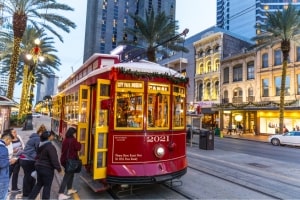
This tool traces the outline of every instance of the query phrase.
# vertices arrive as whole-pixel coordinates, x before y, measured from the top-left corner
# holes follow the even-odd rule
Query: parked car
[[[32,114],[33,118],[40,118],[41,116],[41,114],[39,113],[34,113]]]
[[[276,146],[283,145],[287,145],[300,146],[300,131],[292,131],[282,134],[277,134],[269,136],[269,142],[274,145]]]

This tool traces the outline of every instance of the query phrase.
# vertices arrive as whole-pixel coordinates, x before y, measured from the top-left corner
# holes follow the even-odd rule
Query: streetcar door
[[[108,126],[108,107],[107,103],[109,98],[110,98],[110,80],[98,79],[97,84],[96,110],[95,113],[96,113],[95,118],[95,130],[94,153],[93,172],[94,170],[93,177],[95,179],[101,179],[106,178],[107,163],[106,162],[107,154],[108,148],[107,150]],[[106,104],[106,106],[102,105]]]
[[[81,158],[83,164],[87,164],[88,150],[88,126],[89,124],[88,119],[90,111],[90,90],[89,86],[83,85],[81,85],[79,91],[79,97],[78,114],[79,112],[78,121],[78,126],[77,137],[78,141],[81,143],[80,160]]]

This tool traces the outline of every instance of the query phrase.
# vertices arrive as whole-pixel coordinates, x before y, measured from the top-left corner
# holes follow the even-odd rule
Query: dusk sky
[[[82,65],[83,59],[84,38],[85,34],[86,8],[87,0],[60,0],[60,2],[68,5],[74,8],[74,12],[63,13],[64,15],[76,23],[77,28],[69,33],[60,32],[64,40],[64,44],[57,40],[55,47],[57,48],[58,52],[57,54],[61,61],[60,71],[57,74],[59,78],[59,83],[65,80],[72,72],[72,67],[74,71]],[[216,21],[216,0],[176,0],[176,19],[179,24],[179,32],[181,32],[186,28],[190,29],[188,34],[187,38],[192,36],[197,33],[210,27],[215,25]],[[20,87],[22,86],[17,86],[15,90],[14,96],[16,101],[19,101],[20,95]]]

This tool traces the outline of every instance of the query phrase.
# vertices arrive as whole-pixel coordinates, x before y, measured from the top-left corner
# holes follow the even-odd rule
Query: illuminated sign
[[[117,88],[132,88],[141,89],[143,88],[143,84],[140,82],[117,82]]]

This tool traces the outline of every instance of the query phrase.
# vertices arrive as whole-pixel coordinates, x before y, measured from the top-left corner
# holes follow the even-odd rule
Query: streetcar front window
[[[116,109],[116,127],[125,127],[138,128],[142,128],[143,126],[143,109],[142,105],[143,99],[143,94],[139,92],[118,92],[117,94]]]
[[[146,127],[151,128],[168,127],[169,125],[169,95],[163,94],[157,93],[159,94],[149,94],[148,97],[148,117],[147,115],[148,121],[148,126]]]

